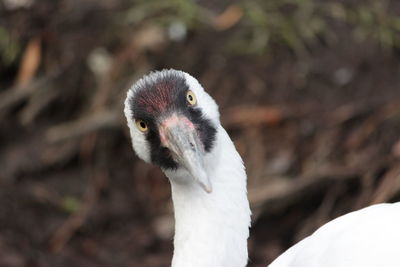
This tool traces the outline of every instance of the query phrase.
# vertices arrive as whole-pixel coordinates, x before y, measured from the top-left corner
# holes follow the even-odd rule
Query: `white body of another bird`
[[[172,262],[172,267],[245,267],[248,259],[247,244],[251,213],[247,197],[246,183],[247,179],[242,160],[228,135],[220,123],[218,108],[215,102],[204,90],[195,78],[184,72],[172,70],[165,70],[160,72],[154,72],[137,81],[128,92],[124,110],[130,130],[134,150],[139,157],[147,162],[159,165],[168,178],[171,184],[175,216],[174,254]],[[292,247],[275,260],[269,267],[400,267],[400,203],[375,205],[340,217],[324,225],[313,234]]]
[[[381,204],[375,205],[353,212],[347,214],[333,220],[324,225],[311,235],[290,248],[269,265],[271,267],[379,267],[400,267],[400,203],[393,204]]]

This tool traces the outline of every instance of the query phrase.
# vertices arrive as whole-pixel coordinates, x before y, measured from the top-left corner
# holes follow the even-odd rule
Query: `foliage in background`
[[[150,21],[153,23],[157,23],[163,26],[167,26],[178,21],[190,28],[194,28],[201,24],[206,22],[204,15],[204,9],[203,9],[193,1],[189,0],[173,0],[169,1],[151,0],[140,0],[134,2],[131,8],[123,14],[123,21],[124,23],[133,25]]]
[[[336,30],[331,26],[345,24],[351,26],[354,40],[360,43],[371,39],[375,40],[385,49],[396,48],[400,47],[400,16],[390,13],[394,0],[369,0],[352,3],[333,1],[299,0],[240,0],[223,8],[223,12],[217,11],[205,6],[202,1],[186,0],[173,0],[169,1],[155,0],[137,0],[129,3],[128,8],[115,12],[114,22],[122,26],[139,26],[145,24],[155,24],[167,31],[176,30],[183,32],[200,28],[206,28],[218,31],[228,30],[233,32],[226,41],[228,51],[239,53],[264,53],[268,51],[275,45],[285,46],[299,54],[305,52],[307,48],[319,42],[330,43],[339,41]],[[17,39],[11,37],[7,29],[0,26],[0,60],[5,67],[12,64],[19,55],[21,48]],[[226,15],[223,19],[233,19],[230,25],[222,30],[216,23],[220,17]],[[233,18],[226,14],[231,7],[235,8],[237,14]]]
[[[250,51],[258,52],[267,50],[273,43],[283,44],[297,52],[302,52],[306,50],[307,45],[323,40],[327,43],[339,41],[334,29],[331,25],[335,25],[339,26],[343,24],[349,25],[352,30],[353,36],[356,41],[361,43],[371,39],[375,40],[384,48],[400,47],[400,17],[390,13],[390,1],[378,1],[374,0],[362,1],[353,5],[331,1],[299,0],[283,0],[281,1],[243,1],[242,5],[247,14],[244,19],[244,23],[247,27],[247,34],[250,34],[249,43],[245,41],[242,48],[248,47]]]
[[[10,65],[11,64],[15,61],[19,54],[21,49],[19,43],[14,40],[13,40],[8,31],[4,28],[0,26],[0,62],[1,62],[6,66]]]
[[[400,47],[400,17],[389,12],[392,1],[386,0],[379,1],[375,0],[359,1],[359,3],[348,3],[333,1],[299,0],[271,0],[267,1],[259,0],[242,0],[230,5],[241,9],[241,18],[230,30],[235,31],[228,43],[230,51],[245,53],[262,53],[269,50],[274,44],[283,45],[299,53],[306,51],[308,46],[321,41],[328,43],[339,41],[332,26],[332,21],[339,26],[343,24],[351,26],[355,40],[361,43],[369,39],[374,39],[384,48]],[[150,21],[167,28],[173,23],[179,22],[186,26],[188,30],[200,27],[213,27],[218,31],[215,22],[220,14],[203,6],[201,1],[187,1],[183,0],[161,1],[157,0],[145,1],[140,0],[135,2],[125,15],[124,23],[131,24]]]

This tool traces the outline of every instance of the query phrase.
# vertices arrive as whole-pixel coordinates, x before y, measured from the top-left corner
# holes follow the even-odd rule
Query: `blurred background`
[[[0,267],[44,266],[169,266],[172,255],[173,222],[169,183],[157,167],[143,163],[133,154],[122,106],[127,90],[134,81],[149,71],[170,68],[183,70],[195,76],[219,104],[223,122],[245,162],[249,179],[248,188],[253,214],[249,246],[250,266],[265,266],[287,248],[333,218],[374,203],[399,201],[400,195],[400,1],[391,0],[351,0],[345,1],[321,0],[191,0],[79,0],[0,0]]]

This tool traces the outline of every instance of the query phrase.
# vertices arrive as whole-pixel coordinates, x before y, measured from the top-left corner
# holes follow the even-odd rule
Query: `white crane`
[[[174,255],[172,262],[172,267],[246,267],[248,257],[247,246],[251,213],[247,197],[246,183],[247,179],[242,160],[228,135],[220,123],[218,108],[215,102],[204,90],[195,78],[184,72],[173,70],[165,70],[151,73],[135,83],[128,92],[124,110],[130,130],[134,150],[139,157],[147,162],[159,165],[170,181],[175,215]],[[400,267],[400,204],[380,204],[342,216],[323,226],[312,235],[298,243],[280,256],[269,266],[276,267],[358,267]]]
[[[125,104],[125,113],[131,133],[133,147],[139,157],[145,161],[159,165],[170,181],[175,215],[174,253],[172,263],[173,267],[242,267],[246,265],[248,256],[247,249],[251,213],[247,197],[246,184],[246,175],[242,160],[225,130],[220,124],[218,108],[215,102],[203,89],[196,79],[184,72],[172,70],[165,70],[160,72],[154,72],[136,82],[128,92]]]

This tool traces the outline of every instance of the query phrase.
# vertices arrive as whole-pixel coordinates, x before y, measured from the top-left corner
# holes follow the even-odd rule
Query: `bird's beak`
[[[192,177],[207,193],[211,193],[212,187],[204,165],[204,149],[194,126],[185,116],[172,115],[163,121],[160,125],[160,135],[161,143],[170,150],[174,159],[189,172]]]

